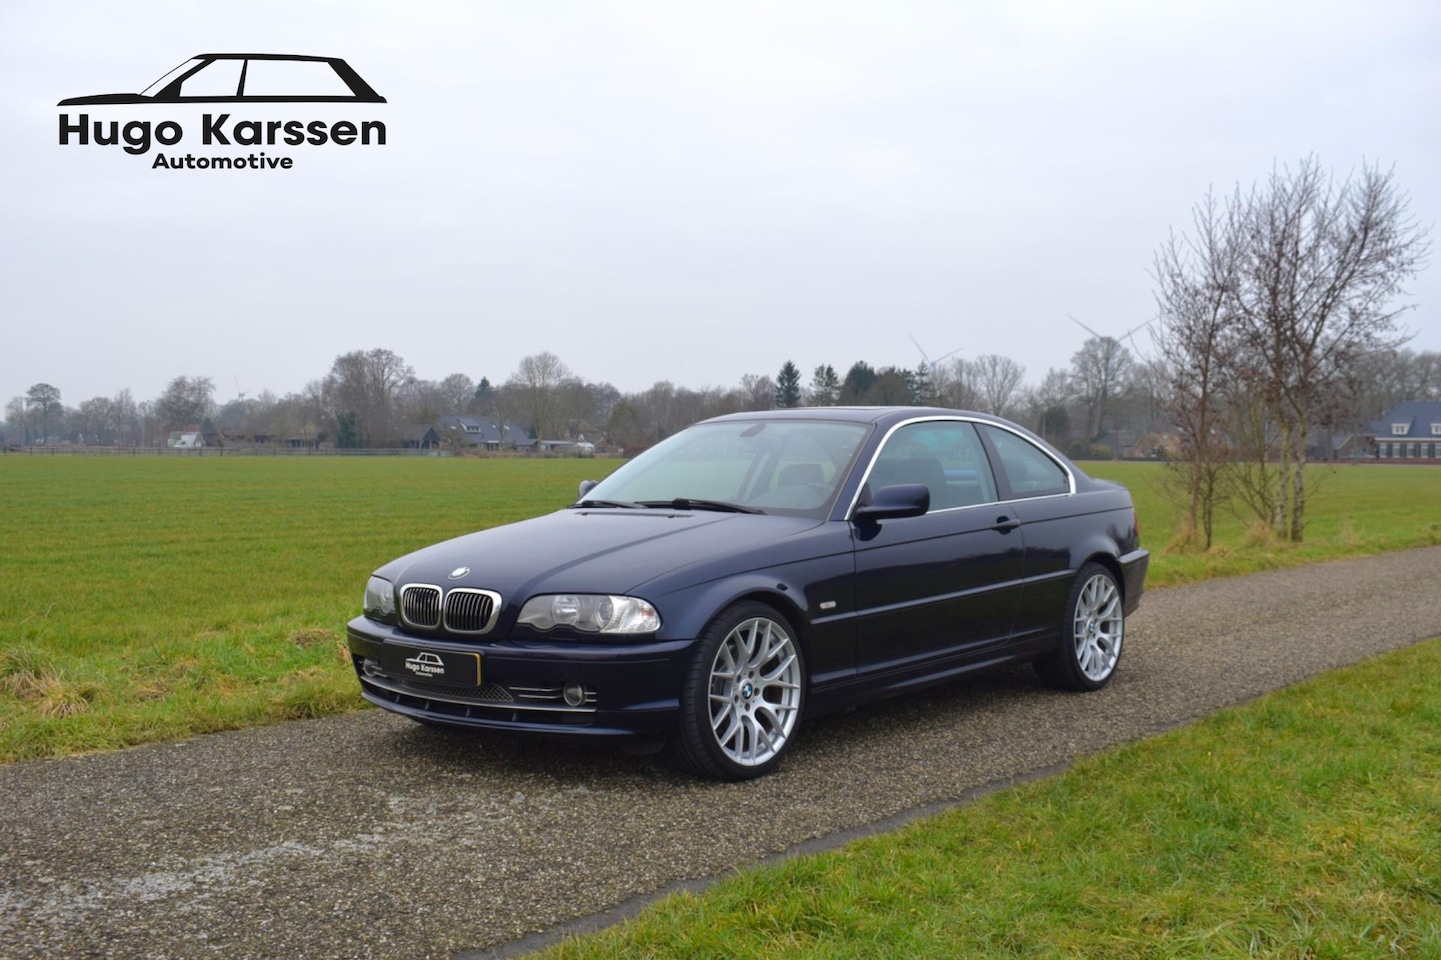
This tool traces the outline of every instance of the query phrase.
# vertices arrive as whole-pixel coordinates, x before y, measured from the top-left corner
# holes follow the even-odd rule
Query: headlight
[[[580,632],[613,634],[637,634],[655,632],[662,626],[658,613],[648,602],[634,597],[599,595],[542,595],[527,600],[517,621],[543,631],[559,626],[567,626]]]
[[[396,610],[394,585],[383,578],[372,576],[366,586],[363,604],[364,613],[367,617],[386,622],[394,622]]]

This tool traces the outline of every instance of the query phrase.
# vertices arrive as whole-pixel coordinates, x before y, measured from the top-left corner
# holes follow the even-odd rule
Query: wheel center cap
[[[753,696],[754,688],[750,682],[746,682],[742,687],[741,694],[744,699],[748,700]]]

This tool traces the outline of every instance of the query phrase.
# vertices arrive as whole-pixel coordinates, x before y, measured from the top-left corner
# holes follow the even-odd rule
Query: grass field
[[[4,504],[4,546],[0,553],[0,761],[60,755],[357,708],[362,704],[343,654],[343,624],[357,612],[364,582],[373,568],[398,555],[448,537],[546,512],[573,499],[579,479],[607,474],[618,461],[415,458],[113,458],[0,456],[0,504]],[[1371,467],[1316,471],[1321,481],[1311,506],[1310,541],[1301,547],[1245,544],[1244,525],[1227,520],[1217,548],[1205,556],[1164,554],[1174,522],[1156,487],[1158,465],[1088,464],[1090,472],[1129,484],[1137,501],[1144,541],[1153,550],[1152,587],[1271,567],[1441,542],[1441,469]]]
[[[1093,476],[1119,481],[1129,487],[1138,510],[1143,542],[1154,554],[1147,585],[1157,587],[1326,560],[1441,544],[1441,469],[1408,466],[1312,464],[1308,469],[1307,540],[1301,544],[1258,542],[1248,535],[1249,518],[1239,518],[1225,511],[1218,515],[1214,547],[1206,553],[1172,553],[1166,549],[1176,535],[1178,517],[1168,504],[1162,489],[1163,466],[1155,463],[1087,462],[1080,465]]]

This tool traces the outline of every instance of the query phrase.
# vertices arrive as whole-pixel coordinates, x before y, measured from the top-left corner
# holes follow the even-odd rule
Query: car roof
[[[799,407],[734,413],[712,418],[706,422],[719,422],[749,420],[836,420],[870,424],[877,423],[891,423],[912,419],[931,417],[959,417],[1003,425],[1004,420],[979,412],[919,406],[832,406],[828,407]]]
[[[248,53],[239,53],[227,52],[215,53],[198,53],[190,59],[259,59],[316,61],[329,62],[340,58],[306,55]]]

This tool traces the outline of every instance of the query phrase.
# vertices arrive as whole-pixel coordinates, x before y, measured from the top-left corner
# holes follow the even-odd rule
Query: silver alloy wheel
[[[1073,634],[1077,665],[1083,674],[1093,682],[1104,681],[1114,670],[1121,651],[1124,629],[1124,613],[1120,592],[1114,580],[1109,575],[1097,573],[1086,582],[1077,599],[1073,624]]]
[[[762,765],[776,756],[794,730],[801,702],[801,667],[795,644],[782,625],[763,616],[744,620],[729,632],[717,650],[709,677],[709,715],[715,742],[732,762],[747,767]]]

